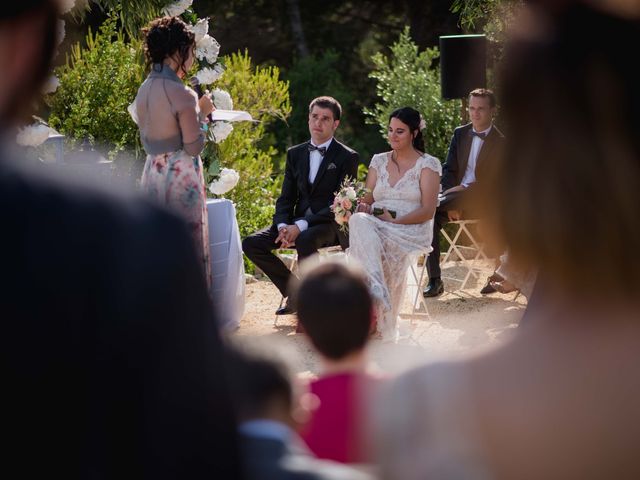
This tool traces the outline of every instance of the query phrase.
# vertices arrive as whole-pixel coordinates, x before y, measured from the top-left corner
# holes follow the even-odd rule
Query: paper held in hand
[[[225,121],[229,122],[244,121],[253,121],[252,116],[248,112],[244,111],[228,110],[217,109],[212,112],[212,121]]]

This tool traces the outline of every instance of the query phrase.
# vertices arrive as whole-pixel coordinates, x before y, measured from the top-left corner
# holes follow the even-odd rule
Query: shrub
[[[240,178],[238,185],[224,196],[235,202],[240,233],[243,237],[269,225],[272,221],[276,198],[279,192],[282,179],[272,176],[274,159],[280,154],[273,146],[273,138],[265,135],[265,129],[278,119],[285,120],[290,113],[288,84],[279,79],[280,72],[277,67],[253,67],[249,56],[246,51],[225,58],[226,71],[220,80],[216,83],[216,87],[228,91],[234,101],[234,109],[248,111],[256,121],[255,123],[244,122],[234,123],[234,131],[208,155],[204,156],[205,172],[218,161],[221,167],[232,168],[239,172]]]
[[[342,72],[339,64],[340,58],[338,53],[332,50],[328,50],[319,55],[311,55],[305,58],[297,59],[287,73],[286,77],[291,84],[291,101],[293,109],[289,124],[288,133],[290,137],[290,144],[297,144],[309,140],[308,117],[308,105],[313,98],[323,95],[330,95],[337,99],[345,111],[353,99],[352,90],[345,85]],[[345,118],[338,131],[339,136],[349,130],[349,119],[344,111]]]
[[[138,40],[126,41],[122,32],[118,30],[116,14],[112,13],[94,36],[90,30],[86,38],[86,48],[81,48],[79,43],[73,46],[65,64],[57,68],[55,73],[60,80],[60,85],[55,93],[47,96],[46,103],[50,108],[49,125],[72,139],[80,139],[89,138],[92,143],[104,144],[113,153],[126,148],[135,149],[137,154],[142,154],[137,127],[127,111],[128,104],[132,103],[145,75],[141,44]]]
[[[440,98],[440,75],[436,60],[438,56],[438,48],[429,48],[421,52],[411,39],[408,26],[391,48],[391,55],[387,57],[380,53],[373,56],[375,68],[369,75],[377,81],[377,93],[381,100],[371,109],[365,109],[365,114],[370,118],[370,122],[379,125],[382,134],[386,135],[389,114],[396,108],[409,106],[418,110],[426,121],[426,128],[423,132],[427,152],[444,162],[454,129],[461,123],[460,111],[461,105],[459,100],[447,101]]]

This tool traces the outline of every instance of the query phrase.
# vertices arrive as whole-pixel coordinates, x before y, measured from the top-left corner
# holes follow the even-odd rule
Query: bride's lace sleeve
[[[424,154],[420,159],[421,165],[421,169],[428,168],[436,172],[440,176],[442,176],[442,166],[440,162],[437,158],[427,154]]]
[[[374,154],[374,155],[371,160],[369,166],[369,168],[375,168],[377,172],[379,176],[381,172],[381,166],[383,165],[384,155],[385,154]]]

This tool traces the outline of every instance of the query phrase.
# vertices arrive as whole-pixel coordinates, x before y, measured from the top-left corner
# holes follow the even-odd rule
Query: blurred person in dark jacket
[[[47,73],[55,40],[57,1],[27,0],[5,4],[0,11],[0,128],[0,204],[2,287],[0,291],[1,347],[4,368],[2,426],[5,441],[4,469],[25,479],[53,475],[69,478],[240,478],[235,419],[222,368],[222,345],[195,253],[185,225],[177,218],[139,200],[127,199],[47,178],[42,171],[23,171],[21,159],[7,147],[9,136],[34,100]]]
[[[405,479],[443,478],[470,479],[640,479],[640,458],[637,453],[640,434],[640,374],[637,367],[640,348],[640,269],[638,265],[640,182],[640,75],[632,51],[640,42],[640,5],[634,1],[577,1],[537,2],[530,5],[507,49],[501,89],[503,119],[508,128],[504,160],[510,168],[499,163],[491,176],[491,195],[486,197],[487,219],[500,242],[509,246],[509,259],[522,271],[538,267],[538,277],[526,315],[528,321],[506,344],[463,361],[439,363],[404,373],[391,388],[383,407],[380,457],[384,478]]]

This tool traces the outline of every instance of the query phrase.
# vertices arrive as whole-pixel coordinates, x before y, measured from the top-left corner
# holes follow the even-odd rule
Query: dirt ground
[[[426,299],[428,314],[422,309],[417,315],[401,315],[400,332],[401,338],[396,344],[374,339],[370,342],[369,354],[372,367],[383,372],[396,373],[419,364],[453,356],[469,354],[485,348],[489,348],[509,337],[517,326],[526,306],[526,298],[520,295],[517,299],[514,293],[504,295],[496,293],[484,296],[478,293],[489,273],[480,273],[478,280],[472,280],[464,290],[458,290],[459,282],[445,279],[445,294],[436,298]],[[263,279],[246,285],[245,312],[238,329],[231,336],[232,341],[238,342],[248,348],[255,348],[267,352],[285,360],[296,373],[303,377],[317,375],[319,367],[318,359],[303,334],[295,334],[296,315],[283,316],[276,319],[274,313],[281,300],[280,294],[270,281]],[[443,267],[443,277],[463,277],[465,271],[453,261]],[[408,289],[403,311],[411,312],[411,299],[415,298],[416,290],[414,285]]]

